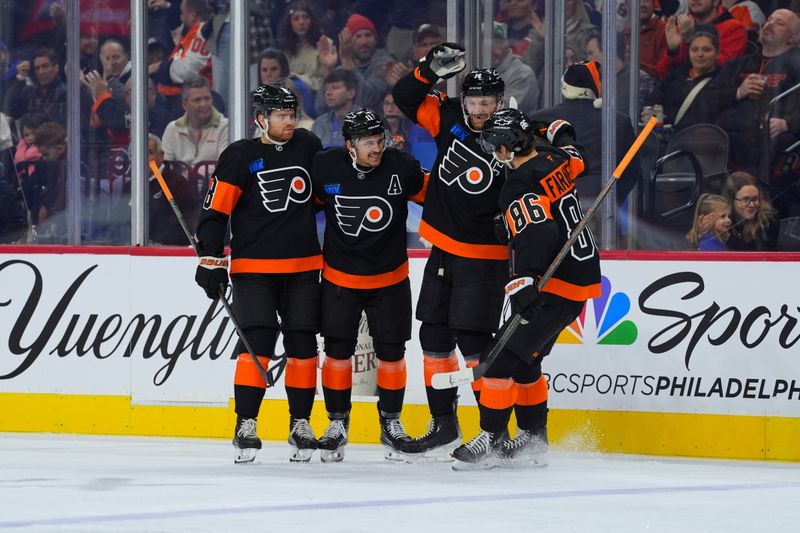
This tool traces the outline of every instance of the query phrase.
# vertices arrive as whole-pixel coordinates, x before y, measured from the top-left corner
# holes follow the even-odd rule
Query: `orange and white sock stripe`
[[[459,366],[458,357],[454,351],[447,353],[434,353],[432,352],[423,354],[424,379],[426,387],[431,387],[431,379],[434,374],[446,372],[451,372],[459,370]]]
[[[285,386],[290,387],[304,389],[315,389],[317,382],[317,370],[318,356],[306,359],[301,359],[290,357],[287,360],[285,379]]]
[[[543,374],[538,380],[532,383],[516,383],[517,392],[516,405],[527,406],[534,406],[546,402],[548,398],[548,387],[546,379]]]
[[[406,359],[402,359],[394,362],[389,362],[378,360],[377,369],[377,383],[378,387],[387,390],[400,390],[405,388],[407,380]]]
[[[249,353],[244,352],[239,354],[237,361],[236,369],[234,379],[234,384],[237,385],[249,386],[264,389],[267,387],[265,379],[261,374],[255,362]],[[271,358],[264,356],[256,356],[262,367],[267,368]]]
[[[515,404],[517,393],[517,389],[512,378],[488,378],[484,377],[481,392],[480,401],[480,405],[491,409],[500,410],[509,409]]]
[[[333,390],[347,390],[352,388],[352,368],[351,359],[335,359],[330,357],[326,357],[323,363],[322,374],[322,383],[323,387]]]

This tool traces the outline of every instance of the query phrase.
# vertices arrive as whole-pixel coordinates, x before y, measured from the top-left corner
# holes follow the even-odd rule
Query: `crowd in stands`
[[[605,0],[616,2],[618,36],[612,55],[616,74],[617,148],[621,156],[653,109],[661,106],[660,123],[649,157],[645,154],[627,171],[616,192],[620,209],[631,216],[640,216],[655,228],[680,234],[684,248],[776,249],[781,220],[800,216],[800,148],[800,90],[783,95],[800,82],[800,20],[792,9],[800,9],[800,0]],[[248,0],[251,90],[264,83],[284,82],[301,100],[300,126],[315,132],[325,147],[342,145],[341,124],[348,111],[371,108],[384,117],[393,146],[411,152],[427,168],[433,163],[436,148],[427,132],[402,115],[394,104],[390,89],[434,46],[445,40],[447,2],[428,0],[377,2],[349,0]],[[148,111],[151,151],[179,190],[178,203],[192,218],[217,158],[230,141],[226,114],[230,93],[230,1],[221,0],[148,0]],[[0,40],[0,193],[7,196],[21,184],[27,216],[16,218],[12,225],[36,226],[39,242],[65,242],[64,197],[67,111],[66,8],[56,1],[44,15],[18,1],[11,16],[18,30]],[[563,103],[544,109],[544,62],[546,13],[544,0],[496,0],[490,63],[506,81],[505,99],[537,120],[565,119],[573,123],[588,154],[588,171],[578,184],[583,200],[590,204],[602,185],[602,0],[565,0],[565,67],[587,60],[595,60],[574,79],[562,80]],[[129,223],[131,91],[129,1],[109,0],[103,22],[80,20],[81,190],[85,196],[83,237],[94,243],[126,243],[129,235],[119,229]],[[702,184],[702,197],[692,199],[688,213],[696,213],[693,227],[677,227],[631,204],[632,191],[648,189],[655,160],[667,153],[672,138],[699,124],[712,124],[723,130],[728,140],[727,174],[749,176],[758,192],[741,193],[723,179]],[[150,207],[151,242],[184,245],[182,234],[164,220],[170,213],[154,205]],[[630,4],[640,2],[639,93],[631,95]],[[21,240],[19,229],[5,232],[0,217],[0,242]],[[721,198],[728,202],[730,213],[725,216]],[[741,197],[757,201],[738,206]]]

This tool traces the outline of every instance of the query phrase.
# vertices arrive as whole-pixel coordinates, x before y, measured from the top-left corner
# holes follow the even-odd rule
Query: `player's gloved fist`
[[[229,282],[228,270],[229,262],[227,257],[201,256],[199,264],[196,271],[195,280],[198,285],[204,290],[210,299],[215,300],[219,298],[220,294],[220,284],[225,291]]]
[[[502,244],[507,244],[509,241],[509,235],[506,221],[505,217],[503,213],[497,213],[493,218],[493,226],[495,235],[498,241]]]
[[[466,67],[465,52],[465,48],[459,44],[446,42],[435,46],[431,49],[421,61],[439,78],[447,79],[462,71]]]
[[[557,119],[548,126],[547,133],[547,140],[554,146],[559,147],[573,144],[576,138],[576,133],[574,128],[568,121]]]
[[[534,278],[530,277],[517,277],[506,284],[505,293],[509,298],[513,314],[521,314],[523,318],[530,319],[539,306],[540,294]]]

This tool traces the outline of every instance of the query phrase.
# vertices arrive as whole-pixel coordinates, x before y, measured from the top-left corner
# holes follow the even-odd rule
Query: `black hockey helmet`
[[[298,98],[291,90],[281,83],[268,84],[260,85],[253,93],[252,100],[253,113],[254,117],[258,122],[258,115],[261,114],[268,118],[271,111],[276,110],[290,109],[296,111],[298,107]]]
[[[535,132],[534,123],[522,112],[516,109],[503,109],[493,114],[487,121],[482,129],[479,141],[482,149],[488,154],[493,154],[501,145],[505,145],[510,151],[517,153],[525,151],[532,146]]]
[[[363,137],[379,134],[385,134],[385,127],[383,122],[375,112],[367,109],[351,112],[346,115],[342,125],[342,133],[345,140],[352,140]]]
[[[462,85],[462,96],[495,96],[499,99],[503,97],[505,88],[505,84],[499,73],[494,68],[488,69],[475,69],[468,73],[465,78]]]

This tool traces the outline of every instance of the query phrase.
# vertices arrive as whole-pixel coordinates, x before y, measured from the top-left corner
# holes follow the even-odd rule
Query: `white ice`
[[[316,454],[311,464],[289,464],[286,443],[268,442],[254,465],[233,465],[231,443],[222,440],[115,437],[0,433],[0,531],[114,532],[191,531],[373,532],[535,532],[539,531],[618,532],[800,532],[800,464],[767,462],[696,460],[553,451],[547,468],[511,471],[453,472],[449,464],[403,465],[386,463],[378,446],[348,445],[343,464],[321,464]]]

